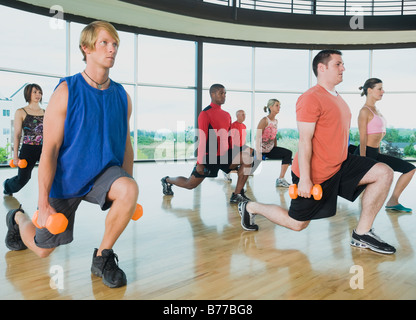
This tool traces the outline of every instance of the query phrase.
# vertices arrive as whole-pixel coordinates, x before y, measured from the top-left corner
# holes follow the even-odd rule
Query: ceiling
[[[207,8],[208,15],[204,16],[203,11],[194,6],[187,11],[185,7],[176,5],[182,1],[175,1],[177,10],[168,10],[164,7],[157,7],[158,0],[146,1],[87,0],[38,0],[34,1],[18,0],[0,0],[0,4],[53,17],[56,13],[55,8],[59,5],[63,10],[65,20],[87,23],[92,20],[105,20],[113,23],[120,30],[178,38],[230,43],[249,45],[274,47],[315,48],[331,47],[356,49],[367,48],[397,48],[416,47],[416,16],[401,16],[407,23],[398,26],[397,20],[401,17],[377,17],[359,16],[355,17],[335,16],[319,16],[273,13],[259,13],[255,16],[246,10],[241,10],[241,19],[233,19],[227,12],[227,16],[221,15],[219,10],[226,13],[227,7],[201,4]],[[354,25],[365,29],[351,29],[350,22]],[[382,28],[384,24],[398,27]],[[191,12],[185,16],[185,12]]]

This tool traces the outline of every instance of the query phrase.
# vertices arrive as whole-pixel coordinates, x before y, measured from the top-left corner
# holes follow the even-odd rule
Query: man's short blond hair
[[[86,61],[86,55],[82,47],[84,46],[91,50],[95,50],[95,43],[97,39],[100,28],[106,30],[116,41],[119,46],[120,40],[118,34],[116,30],[113,25],[105,21],[93,21],[83,29],[80,36],[79,47],[83,55],[83,61]]]

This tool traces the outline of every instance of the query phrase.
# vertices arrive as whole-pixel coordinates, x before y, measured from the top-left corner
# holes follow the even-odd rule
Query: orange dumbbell
[[[143,216],[143,207],[139,204],[137,204],[136,207],[136,209],[132,217],[132,220],[136,221]]]
[[[315,200],[320,200],[322,197],[323,192],[322,189],[321,185],[317,184],[316,184],[312,187],[311,191],[311,194]],[[289,188],[289,195],[291,199],[296,199],[298,196],[298,189],[296,184],[292,184]]]
[[[68,221],[66,217],[61,213],[56,213],[49,216],[46,223],[46,229],[51,233],[56,235],[65,231],[67,227],[68,223]],[[37,228],[41,229],[42,227],[39,226],[37,222],[38,216],[38,209],[34,214],[32,218],[32,221]]]
[[[27,161],[24,159],[20,159],[17,166],[22,169],[27,167]],[[16,164],[15,166],[12,158],[9,163],[9,166],[13,168],[17,167],[16,166]]]

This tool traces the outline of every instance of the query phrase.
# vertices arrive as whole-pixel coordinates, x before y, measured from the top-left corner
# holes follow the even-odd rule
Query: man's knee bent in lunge
[[[257,160],[256,158],[254,149],[248,147],[244,149],[238,154],[238,155],[233,158],[233,165],[238,164],[240,167],[241,173],[244,175],[252,175],[257,168],[261,161]]]
[[[188,179],[186,184],[183,186],[185,189],[192,190],[199,186],[202,183],[201,178],[195,178],[195,176],[191,175]]]
[[[129,177],[120,177],[113,183],[107,195],[108,200],[112,202],[113,201],[121,201],[127,205],[129,205],[133,215],[135,209],[139,192],[139,188],[135,180]],[[126,212],[130,212],[127,209]]]
[[[388,165],[379,162],[374,165],[370,169],[364,176],[358,185],[362,185],[374,183],[381,181],[385,181],[385,187],[389,189],[393,181],[394,176],[394,172]]]
[[[307,228],[310,222],[311,221],[302,221],[294,220],[293,224],[292,224],[290,229],[294,231],[298,231],[299,232]]]
[[[45,258],[49,257],[49,255],[56,249],[54,248],[46,249],[37,247],[39,248],[35,249],[37,250],[33,250],[33,251],[37,256],[41,258]]]

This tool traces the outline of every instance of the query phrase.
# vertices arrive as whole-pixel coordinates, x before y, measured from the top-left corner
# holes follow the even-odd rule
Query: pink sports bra
[[[386,121],[382,115],[380,116],[375,114],[371,109],[366,106],[373,114],[373,118],[372,119],[367,125],[367,134],[386,133]]]

